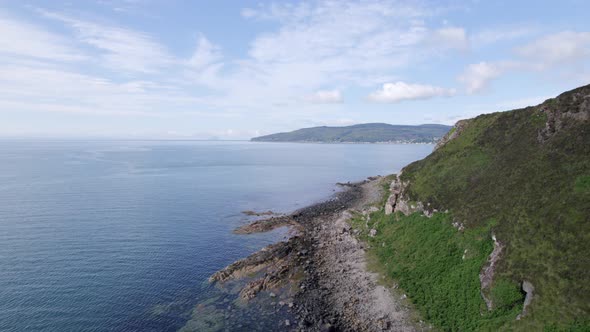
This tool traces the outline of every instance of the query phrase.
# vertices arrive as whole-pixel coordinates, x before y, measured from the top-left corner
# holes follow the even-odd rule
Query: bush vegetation
[[[522,310],[523,295],[517,282],[503,279],[495,282],[492,288],[492,294],[495,303],[494,310],[489,312],[480,294],[479,273],[493,247],[489,226],[460,232],[453,226],[451,215],[437,212],[431,219],[417,213],[409,216],[397,214],[387,216],[381,211],[372,213],[368,224],[361,215],[353,219],[353,225],[361,231],[361,235],[370,245],[370,253],[380,265],[380,270],[396,282],[411,300],[426,321],[445,331],[495,330],[501,327],[508,321],[512,321]],[[374,228],[378,231],[375,237],[366,236],[370,228]]]

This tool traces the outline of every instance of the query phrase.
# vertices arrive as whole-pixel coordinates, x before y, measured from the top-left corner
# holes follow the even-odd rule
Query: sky
[[[171,139],[247,139],[254,136],[315,126],[381,122],[396,124],[452,123],[484,113],[503,111],[537,104],[570,89],[590,83],[590,0],[533,1],[505,0],[424,1],[384,0],[350,1],[212,1],[148,0],[12,1],[0,0],[0,137]]]

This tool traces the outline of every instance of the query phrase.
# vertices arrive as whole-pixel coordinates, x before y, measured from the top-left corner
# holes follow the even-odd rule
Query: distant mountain
[[[257,137],[251,139],[252,141],[267,142],[317,142],[334,143],[338,142],[343,143],[375,143],[379,142],[418,143],[432,143],[437,141],[445,135],[450,130],[450,126],[434,124],[427,124],[414,126],[408,125],[393,125],[382,123],[371,123],[340,127],[329,127],[325,126],[301,129],[285,133],[280,133]]]

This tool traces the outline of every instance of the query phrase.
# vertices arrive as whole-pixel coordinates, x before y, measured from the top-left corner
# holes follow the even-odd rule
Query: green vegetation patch
[[[574,188],[577,193],[590,193],[590,175],[583,175],[585,176],[580,176],[576,179]]]
[[[516,285],[516,293],[513,283],[503,282],[493,286],[492,293],[497,298],[499,306],[489,313],[480,294],[480,285],[479,274],[493,248],[489,227],[482,227],[461,232],[452,226],[452,219],[449,214],[437,213],[431,219],[418,214],[407,216],[399,214],[385,216],[383,211],[372,213],[367,223],[367,218],[359,215],[352,222],[354,227],[361,230],[360,235],[371,244],[371,255],[375,256],[385,274],[397,282],[400,288],[405,292],[427,321],[445,331],[465,331],[498,328],[506,322],[515,318],[522,309],[522,296]],[[372,227],[378,231],[375,237],[366,236]]]
[[[498,278],[500,279],[494,281],[493,286],[490,293],[493,303],[494,309],[504,311],[512,311],[512,309],[516,307],[521,310],[524,297],[524,295],[519,284],[507,279]]]

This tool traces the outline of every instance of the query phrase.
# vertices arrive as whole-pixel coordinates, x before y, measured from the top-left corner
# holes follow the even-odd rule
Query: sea
[[[231,230],[253,219],[241,212],[247,210],[287,213],[329,197],[338,189],[336,182],[358,181],[374,175],[385,175],[397,172],[404,166],[429,154],[434,145],[421,144],[310,144],[233,141],[125,141],[26,140],[0,140],[0,331],[122,331],[233,330],[222,323],[229,316],[217,315],[204,322],[194,322],[208,311],[202,308],[232,308],[237,294],[206,282],[209,276],[227,265],[287,236],[289,230],[281,229],[266,234],[236,235]],[[244,330],[271,330],[271,318],[250,311],[241,318]]]

